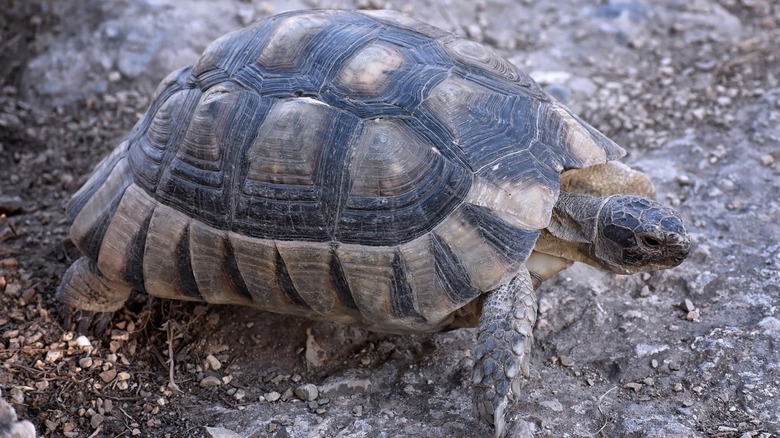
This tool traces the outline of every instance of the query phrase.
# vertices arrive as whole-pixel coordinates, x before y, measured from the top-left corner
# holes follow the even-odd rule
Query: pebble
[[[546,400],[548,401],[543,401],[539,403],[542,406],[551,410],[555,412],[562,412],[564,409],[563,405],[558,401],[556,400]]]
[[[204,388],[210,388],[219,386],[222,384],[222,380],[215,376],[207,376],[202,379],[199,383],[200,386]]]
[[[85,349],[90,348],[90,350],[92,346],[90,341],[89,340],[86,336],[81,335],[76,338],[75,341],[76,346],[77,346],[81,349]]]
[[[272,392],[267,393],[263,396],[267,401],[272,402],[278,401],[281,397],[280,393],[276,391],[272,391]]]
[[[103,423],[105,419],[103,415],[99,414],[95,414],[91,416],[90,421],[90,425],[91,425],[93,429],[97,429]]]
[[[299,386],[295,390],[295,395],[302,400],[307,401],[311,401],[316,400],[319,394],[319,391],[316,385],[312,384],[304,384]]]
[[[16,283],[8,283],[5,288],[5,294],[8,296],[14,297],[18,296],[21,289],[20,285]]]
[[[774,156],[770,154],[768,154],[761,157],[761,163],[765,166],[769,166],[773,164],[775,160]]]
[[[209,438],[241,438],[241,435],[231,430],[225,428],[219,427],[205,427],[205,436]]]
[[[686,175],[679,175],[676,177],[676,181],[679,185],[683,186],[687,186],[691,184],[691,178]]]
[[[325,397],[346,396],[358,394],[364,394],[370,391],[372,387],[372,382],[368,379],[359,379],[345,378],[343,379],[330,381],[320,386],[318,393]]]
[[[692,322],[698,322],[700,319],[700,312],[698,309],[694,309],[696,310],[689,311],[686,315],[685,319]]]
[[[307,334],[305,356],[307,362],[311,368],[318,368],[324,365],[327,358],[327,354],[320,344],[315,339],[310,328],[307,328]]]
[[[638,392],[642,389],[644,385],[640,383],[633,382],[629,382],[624,385],[624,388],[633,390],[634,392]]]
[[[63,351],[59,350],[51,350],[53,351],[48,351],[46,355],[46,362],[48,362],[52,363],[57,361],[61,359],[64,355]]]
[[[571,357],[565,356],[560,356],[559,359],[561,365],[565,367],[570,367],[574,366],[574,361]]]
[[[20,421],[18,419],[14,408],[4,400],[0,399],[0,431],[3,431],[3,436],[18,438],[36,438],[36,432],[33,424],[26,420]]]
[[[208,354],[205,359],[206,363],[206,369],[219,370],[221,367],[221,363],[216,357],[211,354]]]
[[[107,370],[99,374],[99,376],[104,383],[109,383],[115,379],[117,375],[117,373],[116,369],[111,369]]]
[[[22,199],[18,196],[4,195],[0,195],[0,214],[14,215],[23,212],[23,203]]]

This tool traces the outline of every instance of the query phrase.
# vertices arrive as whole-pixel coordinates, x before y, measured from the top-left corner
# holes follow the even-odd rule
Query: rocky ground
[[[70,2],[9,0],[0,12],[0,365],[1,395],[44,436],[91,437],[101,436],[452,437],[488,436],[491,431],[472,419],[469,382],[475,333],[465,330],[430,336],[392,336],[243,309],[166,302],[140,297],[117,317],[109,339],[94,339],[61,330],[52,297],[60,276],[78,253],[68,241],[63,213],[67,198],[145,110],[150,92],[167,71],[192,62],[209,41],[229,30],[282,10],[309,7],[373,8],[390,7],[497,48],[588,121],[628,149],[627,163],[648,173],[657,184],[660,201],[678,206],[691,230],[694,244],[690,259],[672,271],[623,278],[577,265],[542,286],[530,381],[510,413],[527,436],[766,437],[780,435],[780,206],[780,47],[780,4],[773,0],[610,0],[238,1],[192,1],[185,7],[173,0],[121,0]]]

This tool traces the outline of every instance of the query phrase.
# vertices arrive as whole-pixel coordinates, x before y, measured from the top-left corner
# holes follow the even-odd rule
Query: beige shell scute
[[[525,230],[537,230],[545,228],[549,224],[550,215],[558,195],[552,188],[534,181],[492,181],[480,178],[475,180],[465,201],[470,204],[488,208],[493,211],[500,217],[509,223]]]
[[[128,273],[129,256],[134,252],[134,243],[142,229],[143,225],[156,207],[157,201],[135,184],[131,184],[126,190],[112,219],[109,224],[101,245],[98,257],[98,268],[103,275],[112,281],[121,281],[126,280]]]
[[[381,96],[391,84],[389,80],[389,75],[403,67],[406,60],[399,50],[388,44],[376,43],[368,46],[354,55],[346,63],[336,78],[337,84],[346,89],[368,96]]]
[[[329,23],[328,18],[333,14],[326,11],[319,11],[311,14],[290,15],[284,18],[277,24],[257,57],[257,61],[264,67],[272,71],[292,68],[304,55],[302,51],[313,36],[323,27]]]

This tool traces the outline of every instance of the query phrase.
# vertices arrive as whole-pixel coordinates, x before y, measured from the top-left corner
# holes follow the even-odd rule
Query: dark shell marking
[[[103,161],[69,205],[73,240],[107,277],[160,297],[253,305],[271,311],[317,317],[389,331],[437,330],[450,322],[454,310],[511,279],[528,256],[541,229],[547,225],[558,191],[559,172],[612,160],[624,151],[546,96],[529,77],[489,49],[392,12],[307,11],[277,15],[214,41],[196,65],[170,74],[159,87],[150,108],[118,149]]]

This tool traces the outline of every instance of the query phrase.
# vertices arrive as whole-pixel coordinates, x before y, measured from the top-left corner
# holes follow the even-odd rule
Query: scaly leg
[[[81,257],[73,263],[64,275],[56,294],[56,298],[59,304],[59,310],[63,325],[66,330],[71,330],[71,325],[75,323],[77,332],[86,333],[92,328],[96,335],[102,334],[108,325],[114,312],[122,308],[129,297],[132,290],[130,286],[110,280],[103,276],[92,261],[85,257]]]
[[[527,269],[523,269],[515,278],[505,285],[488,293],[484,301],[479,324],[473,376],[473,384],[475,388],[475,406],[477,417],[486,422],[494,425],[496,437],[503,437],[507,431],[505,415],[508,404],[514,397],[519,395],[521,378],[529,376],[529,364],[532,341],[532,330],[536,319],[537,305],[530,275]]]

